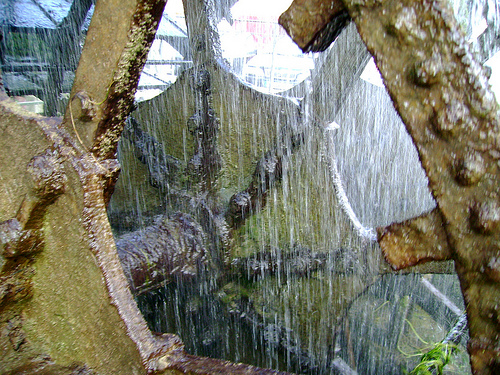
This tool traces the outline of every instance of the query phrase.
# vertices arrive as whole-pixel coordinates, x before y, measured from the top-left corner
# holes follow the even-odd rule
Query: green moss
[[[278,184],[268,192],[266,205],[261,211],[251,216],[234,234],[234,240],[233,257],[244,257],[271,247],[278,247],[284,251],[294,244],[299,244],[318,252],[330,252],[344,246],[350,247],[355,246],[353,241],[356,236],[351,229],[349,221],[339,209],[334,191],[324,188],[331,185],[330,176],[324,173],[326,165],[316,162],[320,159],[318,150],[310,150],[304,148],[297,151],[288,161],[286,180]],[[320,139],[314,139],[313,142],[320,142]]]
[[[243,298],[248,299],[250,295],[249,291],[241,285],[235,282],[230,282],[222,287],[217,294],[217,297],[225,304],[230,306],[235,304],[239,299]]]
[[[25,57],[31,57],[35,56],[42,61],[50,61],[52,58],[52,51],[47,44],[45,40],[35,33],[25,33],[11,32],[6,34],[4,43],[5,47],[5,54],[8,55],[20,58]]]
[[[125,368],[129,374],[140,374],[144,373],[138,351],[134,342],[126,335],[126,330],[115,306],[111,305],[101,270],[85,239],[87,235],[79,218],[83,209],[76,198],[80,195],[80,191],[71,189],[58,199],[49,209],[44,230],[46,248],[36,258],[34,264],[35,274],[32,280],[33,286],[33,296],[24,309],[26,336],[31,345],[50,357],[58,365],[69,366],[75,361],[85,363],[96,372],[106,374],[121,374]],[[73,174],[68,186],[79,186]]]

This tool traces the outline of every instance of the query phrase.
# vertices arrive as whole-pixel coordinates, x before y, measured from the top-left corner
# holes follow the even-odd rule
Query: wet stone
[[[193,134],[195,134],[202,125],[203,122],[201,112],[197,112],[191,116],[188,120],[187,124],[189,131]]]
[[[196,89],[203,93],[203,94],[207,95],[209,92],[211,84],[210,81],[210,73],[206,70],[200,70],[197,75],[196,73],[195,79],[195,83]]]
[[[230,225],[237,225],[242,223],[250,213],[252,208],[252,198],[248,192],[245,191],[234,194],[231,198],[229,204],[229,208],[226,215],[227,219],[230,223]]]

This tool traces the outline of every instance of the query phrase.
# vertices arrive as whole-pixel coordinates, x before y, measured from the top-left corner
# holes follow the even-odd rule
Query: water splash
[[[327,147],[328,140],[324,145],[324,156],[327,160],[330,170],[333,184],[334,184],[335,191],[341,207],[344,211],[351,221],[355,229],[362,238],[365,238],[370,241],[376,241],[377,237],[374,229],[363,226],[357,217],[348,199],[342,183],[341,177],[338,169],[333,147]],[[325,137],[333,137],[329,133],[337,130],[340,126],[334,122],[331,122],[325,129]]]

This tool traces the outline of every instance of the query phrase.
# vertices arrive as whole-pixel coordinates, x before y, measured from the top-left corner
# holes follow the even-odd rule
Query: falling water
[[[20,0],[0,3],[0,33],[4,36],[0,48],[0,61],[2,65],[3,79],[8,93],[22,103],[25,108],[49,116],[63,115],[74,77],[74,72],[78,63],[85,36],[93,11],[94,6],[91,0],[77,1],[73,7],[71,1],[48,0],[40,2],[24,1]]]
[[[421,353],[445,337],[464,308],[458,282],[451,267],[425,268],[414,274],[396,274],[383,262],[375,238],[376,228],[424,214],[435,206],[414,147],[384,88],[375,84],[377,76],[364,81],[369,55],[351,24],[322,55],[280,55],[279,47],[289,39],[269,17],[276,10],[269,6],[245,7],[242,0],[229,12],[232,0],[209,1],[215,11],[201,14],[211,32],[189,31],[182,19],[183,4],[170,0],[139,86],[140,98],[157,96],[139,103],[123,134],[119,150],[122,171],[109,210],[121,257],[143,313],[153,331],[178,333],[190,353],[305,374],[395,374],[414,367]],[[488,1],[470,3],[453,1],[464,30],[473,40],[487,24],[487,32],[479,38],[478,47],[491,46],[498,31],[498,4]],[[5,37],[4,53],[22,49],[43,66],[51,57],[42,32],[23,41]],[[470,374],[464,336],[448,370],[455,374]],[[57,83],[58,95],[69,82],[77,58],[76,47],[65,67],[65,81]],[[53,87],[47,80],[35,89],[47,98]],[[223,48],[203,36],[219,31]],[[491,57],[489,48],[481,50],[486,65]],[[214,56],[207,63],[199,51]],[[293,62],[294,66],[282,66],[283,61]],[[283,3],[276,16],[288,6]],[[58,112],[51,104],[50,115]]]
[[[306,374],[390,374],[413,369],[421,353],[444,338],[464,308],[458,282],[451,267],[421,269],[424,274],[395,274],[385,265],[375,240],[375,228],[411,218],[435,208],[416,150],[384,88],[360,78],[370,58],[351,24],[325,53],[308,57],[315,68],[310,76],[291,90],[274,92],[268,81],[282,66],[262,67],[263,77],[249,76],[244,63],[227,45],[215,50],[217,64],[206,64],[185,69],[164,93],[139,105],[119,147],[123,169],[109,214],[117,232],[119,248],[126,232],[141,237],[172,224],[175,212],[182,212],[187,220],[203,229],[203,260],[193,272],[171,272],[157,289],[140,291],[137,301],[153,330],[178,333],[191,353]],[[204,131],[200,103],[208,109],[211,139],[216,140],[216,150],[199,149]],[[448,368],[454,374],[470,373],[466,348],[462,345]],[[201,172],[204,158],[220,161],[220,170]],[[178,253],[189,258],[189,247],[181,244],[192,237],[174,243]],[[209,79],[200,90],[199,68]],[[225,12],[214,12],[214,17],[231,19]],[[234,29],[241,27],[241,19],[232,19]],[[169,170],[159,179],[161,165]]]

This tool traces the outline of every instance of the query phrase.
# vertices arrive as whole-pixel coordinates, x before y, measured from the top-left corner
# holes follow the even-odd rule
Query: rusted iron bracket
[[[397,269],[423,261],[432,260],[454,259],[467,308],[470,333],[469,352],[474,373],[491,374],[500,371],[500,304],[500,232],[498,228],[500,221],[500,138],[498,105],[489,87],[485,71],[476,56],[469,48],[448,4],[444,1],[422,0],[417,1],[343,0],[343,4],[356,24],[359,33],[378,66],[387,89],[416,146],[438,208],[429,215],[385,228],[379,229],[379,240],[388,260],[393,262]],[[317,2],[310,0],[312,6]],[[340,1],[334,1],[339,7]]]
[[[287,32],[290,36],[304,52],[320,52],[325,50],[338,36],[350,19],[346,9],[340,1],[324,0],[295,0],[287,10],[279,17],[279,23]]]
[[[378,240],[386,259],[394,269],[399,270],[431,260],[447,260],[451,259],[452,254],[448,244],[446,234],[439,211],[436,209],[429,213],[402,223],[395,223],[383,228],[378,228]]]
[[[497,302],[500,297],[500,263],[498,259],[500,252],[498,224],[500,220],[500,202],[499,198],[500,168],[498,105],[489,87],[485,72],[466,42],[446,2],[422,1],[387,2],[371,1],[367,2],[351,1],[344,2],[357,26],[360,34],[375,59],[390,95],[417,148],[443,223],[442,228],[446,234],[447,244],[437,232],[438,224],[428,232],[440,242],[435,244],[433,258],[442,259],[444,247],[449,246],[460,280],[468,315],[470,334],[469,349],[473,371],[480,374],[497,373],[500,367],[500,349],[498,345],[500,334],[500,307]]]

